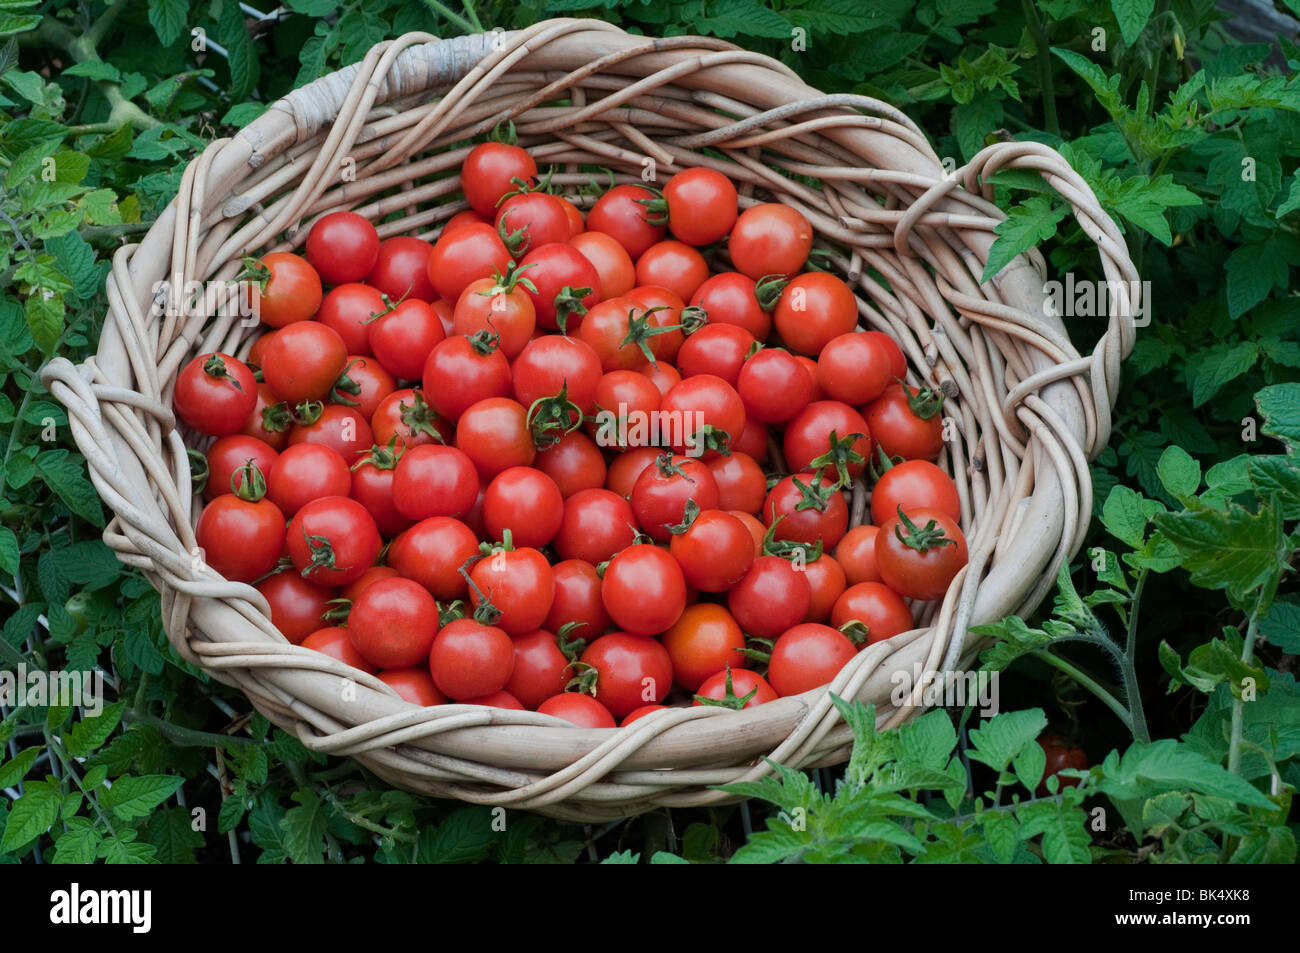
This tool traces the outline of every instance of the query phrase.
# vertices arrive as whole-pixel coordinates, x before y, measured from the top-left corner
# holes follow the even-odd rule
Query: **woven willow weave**
[[[398,787],[476,803],[525,808],[580,821],[615,818],[663,805],[704,805],[728,799],[711,786],[764,775],[764,756],[792,766],[831,765],[847,759],[850,737],[827,692],[875,703],[883,726],[901,723],[922,705],[921,693],[893,699],[896,672],[952,670],[973,660],[968,627],[1035,608],[1082,542],[1092,504],[1088,462],[1107,442],[1121,361],[1133,347],[1136,279],[1123,239],[1086,184],[1055,151],[1034,142],[994,144],[949,175],[921,130],[896,108],[863,96],[822,94],[769,58],[709,38],[640,38],[598,21],[561,19],[522,30],[444,40],[417,33],[375,47],[364,60],[293,92],[231,139],[217,140],[188,165],[177,197],[140,242],[117,251],[107,285],[109,312],[96,356],[78,367],[56,359],[43,376],[63,405],[96,487],[113,515],[104,540],[158,589],[167,636],[179,657],[246,694],[259,711],[318,751],[350,756]],[[893,334],[910,361],[909,380],[942,387],[954,433],[939,461],[957,480],[971,557],[944,600],[927,608],[915,630],[861,651],[828,687],[741,712],[695,707],[658,712],[623,730],[585,730],[536,713],[459,705],[419,708],[400,699],[383,683],[321,654],[289,644],[269,622],[268,605],[251,586],[224,580],[194,555],[199,498],[192,495],[185,437],[170,408],[177,372],[192,355],[215,350],[245,354],[259,330],[217,310],[220,287],[236,276],[243,254],[300,248],[313,221],[326,212],[348,207],[377,222],[380,235],[436,236],[441,223],[461,209],[458,170],[471,138],[511,118],[522,144],[576,197],[587,164],[613,168],[619,181],[638,182],[652,168],[659,181],[690,165],[718,168],[741,186],[741,207],[775,199],[800,209],[835,254],[830,264],[856,288],[863,325]],[[1016,259],[985,285],[979,280],[1002,213],[992,204],[988,178],[999,169],[1033,170],[1071,205],[1111,284],[1109,327],[1090,357],[1078,354],[1061,321],[1044,309],[1045,262],[1035,251]],[[196,314],[184,315],[184,287],[195,281],[209,289]],[[852,521],[862,521],[868,495],[856,486]]]

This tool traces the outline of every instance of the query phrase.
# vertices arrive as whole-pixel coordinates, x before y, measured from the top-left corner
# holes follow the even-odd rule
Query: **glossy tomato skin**
[[[536,191],[508,196],[499,206],[495,219],[496,231],[516,260],[521,260],[531,251],[546,245],[567,242],[570,236],[570,219],[567,211],[559,199],[544,192]]]
[[[666,395],[671,388],[682,381],[682,375],[675,367],[665,362],[658,361],[639,365],[632,369],[650,379],[659,391],[661,396]]]
[[[399,696],[409,703],[424,707],[429,707],[447,703],[447,698],[437,688],[426,667],[413,667],[380,671],[377,677],[396,691]]]
[[[453,330],[455,334],[469,336],[481,331],[498,336],[498,345],[509,361],[513,361],[531,339],[536,327],[536,316],[533,302],[522,286],[510,287],[494,278],[485,278],[473,281],[463,290],[455,305],[453,313]]]
[[[755,514],[759,512],[767,493],[766,477],[754,458],[745,453],[733,450],[729,455],[712,457],[705,462],[717,485],[719,493],[718,508],[726,510],[739,510]]]
[[[417,298],[407,298],[371,322],[367,329],[369,346],[382,366],[397,379],[419,380],[429,355],[446,337],[442,323],[431,304]]]
[[[855,619],[867,626],[867,645],[874,644],[915,628],[911,611],[902,597],[881,582],[864,582],[852,586],[845,590],[835,603],[830,614],[830,624],[838,629]]]
[[[512,180],[519,179],[526,185],[531,185],[538,171],[535,161],[529,153],[519,146],[505,143],[489,141],[475,146],[466,157],[461,166],[461,184],[466,198],[474,212],[481,216],[494,217],[501,199],[509,192],[517,190],[519,186]]]
[[[755,558],[762,556],[767,528],[758,518],[751,513],[740,510],[728,510],[729,514],[735,517],[747,528],[753,541]]]
[[[647,636],[615,631],[596,640],[583,652],[581,660],[596,670],[596,697],[615,719],[621,719],[643,705],[661,702],[672,686],[673,670],[668,651],[656,640]]]
[[[527,420],[527,409],[517,401],[506,397],[496,397],[480,401],[468,408],[459,418],[455,444],[470,458],[479,475],[485,480],[491,480],[498,474],[512,467],[531,467],[536,455],[536,450]]]
[[[319,444],[303,443],[288,448],[281,453],[267,481],[267,497],[279,507],[286,517],[291,518],[306,504],[316,499],[329,496],[348,496],[351,488],[351,477],[347,463],[335,449]]]
[[[537,325],[548,330],[559,329],[558,314],[562,308],[566,316],[565,327],[570,334],[577,329],[584,313],[602,299],[603,290],[601,280],[596,268],[578,249],[567,243],[551,243],[535,247],[520,261],[520,272],[532,283],[536,291],[524,287],[524,291],[534,307]]]
[[[1045,752],[1046,762],[1043,777],[1035,791],[1040,798],[1050,796],[1047,780],[1063,769],[1088,770],[1090,766],[1084,749],[1071,746],[1056,733],[1050,731],[1042,733],[1037,740]],[[1077,786],[1080,782],[1078,778],[1062,776],[1058,776],[1058,792],[1066,787]]]
[[[517,636],[513,639],[514,663],[511,676],[504,688],[526,708],[533,709],[549,698],[563,692],[572,674],[570,661],[558,647],[555,634],[545,629],[537,629]]]
[[[291,520],[287,532],[286,548],[294,565],[309,581],[332,586],[342,586],[356,580],[373,564],[381,546],[381,539],[373,518],[363,506],[345,495],[314,500],[302,507]]]
[[[635,341],[633,327],[643,323],[648,329],[663,328],[675,323],[666,311],[651,312],[636,302],[630,295],[602,300],[585,315],[577,332],[578,338],[588,345],[599,357],[603,372],[637,367],[648,359]],[[668,360],[665,341],[670,335],[643,335],[644,342],[656,360]]]
[[[284,449],[288,440],[288,431],[291,424],[290,407],[276,397],[270,387],[265,382],[257,384],[257,397],[253,407],[239,433],[256,438],[278,452]]]
[[[907,460],[935,460],[943,447],[943,422],[941,412],[926,419],[912,410],[908,399],[916,395],[916,389],[897,383],[889,386],[882,395],[863,408],[863,416],[870,426],[873,438],[890,457],[902,457]]]
[[[670,429],[663,434],[664,439],[676,452],[696,457],[706,450],[706,445],[714,436],[720,442],[727,443],[742,433],[745,427],[744,405],[736,391],[724,380],[714,375],[702,374],[684,380],[665,395],[661,404],[661,431],[666,425]]]
[[[687,338],[678,353],[677,366],[682,376],[686,378],[700,374],[714,374],[735,387],[747,357],[756,343],[752,334],[743,328],[726,324],[706,324]]]
[[[871,518],[878,526],[895,514],[898,506],[906,510],[918,507],[936,509],[956,520],[960,519],[960,501],[955,483],[941,468],[926,460],[909,460],[888,469],[873,487],[871,502]]]
[[[472,698],[467,698],[460,701],[461,704],[476,705],[521,711],[526,709],[522,703],[510,693],[503,690]]]
[[[309,635],[327,625],[323,616],[331,608],[330,601],[335,595],[335,590],[329,587],[314,584],[304,579],[295,569],[287,569],[271,576],[256,585],[256,589],[266,598],[271,610],[271,621],[291,644],[299,644]]]
[[[553,544],[561,559],[581,559],[596,565],[609,559],[616,553],[632,544],[638,528],[635,515],[627,501],[613,492],[603,489],[581,490],[566,499],[562,522]]]
[[[350,354],[344,372],[348,388],[335,387],[331,394],[332,401],[355,409],[368,422],[372,419],[381,402],[396,389],[396,382],[392,374],[388,372],[376,358]]]
[[[658,286],[670,289],[684,301],[688,301],[703,282],[707,279],[709,272],[708,266],[700,252],[690,245],[677,241],[668,240],[656,243],[649,248],[636,260],[636,282],[642,286]]]
[[[818,382],[829,397],[854,405],[866,403],[881,395],[894,378],[895,352],[901,357],[901,351],[885,334],[849,332],[831,339],[822,349],[818,357]]]
[[[725,592],[742,579],[752,564],[754,556],[751,537],[747,527],[735,517],[720,509],[706,509],[699,513],[688,529],[671,537],[670,553],[679,563],[689,587],[707,592]]]
[[[852,332],[858,321],[857,301],[851,288],[837,276],[824,272],[808,272],[795,277],[783,290],[774,310],[774,327],[785,343],[796,353],[816,358],[835,337]]]
[[[273,569],[284,548],[285,540],[284,516],[276,505],[265,498],[252,502],[228,492],[216,498],[204,508],[196,528],[196,540],[206,563],[224,577],[233,581],[252,582]]]
[[[675,174],[665,184],[663,191],[667,206],[669,229],[678,240],[694,246],[704,246],[725,237],[735,223],[738,213],[738,197],[736,187],[724,174],[712,169],[697,167]]]
[[[385,448],[372,448],[372,453],[353,466],[351,473],[351,497],[363,505],[375,520],[377,528],[385,538],[390,538],[410,527],[414,521],[401,513],[393,501],[393,486],[395,475],[395,461],[391,460]]]
[[[288,252],[274,252],[261,257],[260,262],[270,273],[264,287],[254,293],[254,312],[261,321],[272,328],[281,328],[290,324],[310,319],[321,305],[322,289],[320,276],[306,259]]]
[[[879,530],[878,526],[865,524],[850,528],[834,549],[835,559],[841,566],[845,574],[847,585],[852,586],[865,582],[881,581],[875,558],[875,538]]]
[[[748,667],[748,660],[742,651],[745,646],[744,633],[725,607],[712,603],[699,603],[687,607],[674,625],[663,634],[661,641],[670,658],[676,683],[688,691],[694,692],[715,673],[724,670],[728,663],[734,671]]]
[[[324,296],[315,320],[335,331],[343,340],[348,353],[368,356],[372,353],[369,341],[369,323],[375,314],[381,314],[386,308],[385,300],[377,290],[365,284],[353,282],[339,285]]]
[[[846,589],[846,577],[838,562],[828,553],[823,553],[818,559],[808,562],[803,572],[808,579],[812,597],[809,610],[804,619],[805,622],[824,622],[831,618],[833,606]]]
[[[473,461],[460,449],[434,444],[427,444],[406,449],[397,464],[393,480],[393,502],[399,513],[411,520],[422,520],[432,517],[461,517],[469,512],[477,497],[479,482]]]
[[[315,321],[303,321],[282,328],[267,347],[262,369],[264,378],[277,397],[294,405],[304,401],[322,400],[327,397],[347,364],[348,350],[342,338],[335,331]]]
[[[391,392],[379,402],[371,419],[372,432],[376,443],[386,447],[396,436],[398,448],[408,448],[430,443],[448,444],[454,442],[454,425],[435,411],[425,398],[422,390],[407,388]]]
[[[370,585],[382,579],[393,578],[399,575],[396,570],[388,566],[377,565],[371,567],[360,577],[340,590],[340,597],[354,603],[362,591]]]
[[[590,346],[578,338],[555,335],[544,335],[531,340],[512,364],[513,388],[517,400],[528,409],[540,398],[556,396],[563,389],[568,400],[572,401],[584,414],[591,414],[595,408],[596,393],[603,375],[600,358]]]
[[[693,501],[700,510],[716,509],[719,504],[719,493],[711,472],[701,461],[683,456],[664,453],[657,457],[654,464],[645,468],[638,477],[633,487],[630,500],[637,521],[647,535],[658,542],[668,542],[673,536],[671,528],[683,522],[688,501]]]
[[[495,397],[506,397],[513,391],[510,365],[504,353],[491,343],[456,335],[438,344],[429,355],[423,369],[423,393],[434,409],[441,415],[455,422],[472,405],[482,400]]]
[[[509,635],[499,627],[483,625],[469,618],[463,618],[449,623],[438,632],[433,640],[429,655],[430,671],[436,685],[448,698],[458,701],[473,699],[503,690],[513,670],[514,648]]]
[[[746,360],[737,373],[736,387],[748,414],[765,423],[783,423],[799,415],[813,398],[814,382],[795,356],[786,351],[773,348],[765,348]]]
[[[798,623],[807,615],[811,602],[811,588],[804,574],[797,571],[789,561],[777,556],[758,556],[754,561],[744,578],[728,592],[728,606],[733,616],[745,631],[760,638],[774,638]]]
[[[914,599],[933,600],[942,598],[947,592],[954,577],[968,561],[967,543],[964,534],[952,518],[936,510],[917,508],[903,513],[915,526],[924,530],[932,520],[947,542],[935,544],[922,551],[908,545],[900,537],[914,536],[906,527],[903,517],[898,514],[882,523],[875,544],[876,561],[883,582],[901,595]]]
[[[609,625],[609,618],[601,596],[602,580],[592,563],[577,559],[559,561],[553,566],[554,594],[551,608],[543,625],[546,630],[557,632],[566,624],[579,623],[572,637],[585,639],[589,642],[605,632]]]
[[[197,356],[185,366],[178,375],[174,390],[173,401],[177,414],[184,423],[204,434],[222,436],[239,433],[257,402],[257,382],[247,365],[230,355],[218,353]]]
[[[770,491],[764,503],[762,518],[770,526],[780,520],[774,532],[774,539],[793,541],[812,545],[820,540],[825,550],[833,550],[848,528],[849,512],[843,493],[833,488],[833,483],[820,473],[803,472],[783,478]]]
[[[438,296],[428,275],[428,263],[433,247],[428,241],[408,236],[395,236],[381,241],[376,263],[364,281],[394,301],[408,297],[430,302]]]
[[[348,617],[348,629],[354,645],[365,659],[380,668],[410,668],[427,658],[438,627],[438,607],[432,596],[421,586],[412,580],[397,577],[377,581],[363,591],[351,607]]]
[[[787,426],[783,441],[783,449],[788,467],[793,471],[807,470],[814,459],[830,452],[832,432],[841,442],[853,435],[859,435],[848,448],[857,460],[845,458],[845,468],[851,480],[863,472],[872,451],[872,433],[865,419],[853,408],[838,401],[827,400],[810,402]],[[838,480],[837,468],[828,462],[822,469],[827,479]]]
[[[604,457],[599,448],[592,439],[583,433],[577,431],[564,435],[554,446],[538,451],[533,466],[547,475],[554,481],[564,500],[582,490],[599,488],[605,485],[607,469]]]
[[[811,251],[813,235],[811,224],[799,211],[780,203],[767,203],[753,206],[740,214],[731,231],[728,246],[732,261],[737,271],[756,281],[768,275],[792,275],[802,267]]]
[[[771,332],[772,324],[771,316],[762,307],[757,297],[755,280],[737,272],[722,272],[706,279],[697,289],[689,300],[690,305],[704,309],[709,324],[724,324],[738,326],[749,332],[756,340],[765,341]]]
[[[641,707],[635,710],[625,717],[618,724],[619,727],[625,727],[653,712],[667,709],[669,706],[658,704],[649,704]]]
[[[828,683],[836,676],[846,663],[856,655],[857,649],[847,637],[831,627],[815,623],[803,623],[787,630],[776,640],[769,664],[768,680],[774,690],[782,697],[800,694]]]
[[[765,461],[768,455],[769,431],[767,425],[746,414],[746,421],[739,438],[733,441],[731,445],[732,452],[741,452],[747,454],[757,461]]]
[[[655,195],[641,186],[625,184],[615,186],[600,197],[588,213],[586,225],[589,231],[606,233],[617,240],[624,248],[632,260],[639,258],[649,247],[664,238],[665,227],[653,225],[648,221],[650,216],[642,201],[653,201]]]
[[[634,263],[624,247],[613,237],[601,232],[587,231],[570,238],[569,245],[579,251],[594,268],[599,279],[601,294],[600,298],[621,296],[631,290],[636,284]]]
[[[542,626],[549,613],[554,596],[554,580],[552,568],[541,551],[528,547],[508,550],[495,546],[492,553],[475,563],[470,573],[474,585],[470,587],[471,602],[477,609],[486,599],[499,610],[500,616],[495,624],[512,636],[532,631]]]
[[[479,540],[465,522],[449,517],[431,517],[417,523],[397,537],[388,549],[388,563],[402,575],[421,584],[438,600],[447,601],[465,597],[468,587],[459,570],[469,560],[479,554]]]
[[[324,215],[313,224],[307,236],[305,247],[307,259],[326,283],[336,285],[361,281],[373,268],[378,258],[380,241],[375,227],[361,215],[350,211],[336,211]]]
[[[490,278],[496,273],[505,274],[513,259],[494,226],[471,224],[442,235],[435,244],[427,260],[427,276],[438,296],[450,302],[456,302],[466,286],[477,279]]]
[[[486,528],[492,539],[502,539],[504,530],[511,530],[515,545],[534,548],[547,545],[558,532],[563,513],[563,497],[555,481],[539,470],[522,466],[505,469],[492,479],[485,493],[483,517]]]
[[[262,440],[242,434],[234,434],[218,438],[205,454],[209,472],[203,495],[208,500],[237,491],[244,481],[238,471],[251,459],[265,478],[272,471],[279,454]]]
[[[776,700],[779,696],[767,681],[756,673],[742,668],[738,668],[733,664],[731,669],[732,693],[736,698],[743,698],[753,692],[753,697],[743,705],[743,710]],[[696,692],[698,696],[721,701],[726,698],[727,669],[722,670],[712,675],[701,684]],[[697,699],[692,705],[704,704]]]
[[[617,494],[630,502],[636,482],[644,471],[655,464],[655,462],[664,451],[656,447],[636,447],[618,454],[609,465],[605,482],[605,489]]]
[[[331,447],[351,466],[357,461],[358,455],[370,449],[374,443],[372,431],[365,417],[356,409],[338,404],[328,404],[323,407],[319,416],[313,423],[293,425],[289,433],[289,446],[311,443]]]
[[[614,718],[607,708],[591,696],[574,692],[565,692],[551,697],[536,707],[538,712],[560,718],[582,728],[615,728],[617,724]]]
[[[652,635],[664,632],[679,618],[686,605],[686,584],[680,566],[666,550],[649,544],[636,544],[628,547],[614,556],[606,568],[602,584],[602,599],[613,623],[626,631],[638,635]]]
[[[343,662],[352,667],[372,675],[377,674],[377,669],[360,655],[352,644],[347,628],[336,626],[319,628],[302,639],[301,646],[317,651]]]

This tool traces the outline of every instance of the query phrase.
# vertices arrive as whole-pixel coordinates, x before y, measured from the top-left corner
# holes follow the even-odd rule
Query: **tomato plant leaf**
[[[1047,726],[1047,719],[1042,709],[1028,709],[1020,711],[1001,713],[985,721],[981,727],[969,731],[969,739],[974,748],[967,753],[969,758],[987,765],[996,772],[1002,772],[1022,750],[1031,745],[1038,748],[1036,738]]]
[[[184,779],[177,776],[161,775],[124,776],[114,782],[100,797],[101,805],[112,809],[117,816],[127,820],[145,817],[179,789]]]
[[[1012,207],[1008,212],[1008,217],[993,228],[997,238],[991,247],[981,281],[989,281],[1017,256],[1055,235],[1059,224],[1066,214],[1066,207],[1049,197],[1040,195],[1028,198],[1025,202]]]
[[[1180,513],[1157,514],[1154,519],[1161,532],[1181,553],[1183,567],[1190,571],[1192,583],[1205,588],[1223,589],[1240,605],[1244,605],[1250,593],[1258,591],[1264,608],[1271,601],[1289,550],[1286,536],[1283,532],[1280,514],[1267,504],[1254,514],[1232,503],[1225,512],[1198,506]]]

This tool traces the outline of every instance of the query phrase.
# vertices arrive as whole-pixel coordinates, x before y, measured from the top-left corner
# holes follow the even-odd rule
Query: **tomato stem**
[[[899,503],[896,508],[900,521],[894,528],[896,537],[906,546],[923,554],[944,545],[956,545],[956,541],[948,537],[935,519],[930,519],[924,527],[919,527],[907,516]],[[903,532],[906,527],[907,535]]]

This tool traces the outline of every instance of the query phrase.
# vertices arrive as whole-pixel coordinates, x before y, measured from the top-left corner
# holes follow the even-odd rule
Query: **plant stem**
[[[1033,0],[1021,0],[1027,24],[1035,45],[1035,56],[1039,71],[1040,87],[1043,103],[1045,129],[1054,136],[1060,138],[1060,128],[1056,107],[1049,46],[1045,30],[1039,17]]]
[[[1241,749],[1244,714],[1244,702],[1242,698],[1234,695],[1231,724],[1228,760],[1228,770],[1235,775],[1240,773]],[[1240,661],[1248,665],[1253,655],[1253,648],[1257,635],[1257,610],[1250,615]]]
[[[129,708],[123,712],[123,721],[143,723],[150,725],[175,744],[186,747],[224,747],[228,745],[246,746],[254,743],[252,739],[185,728],[171,723],[152,715]]]
[[[469,20],[453,11],[438,0],[424,0],[425,5],[433,12],[466,33],[481,32],[481,28],[476,30],[473,23]]]
[[[1029,653],[1068,675],[1106,704],[1129,729],[1133,730],[1133,718],[1129,710],[1108,691],[1096,681],[1074,665],[1043,649],[1036,649]]]

